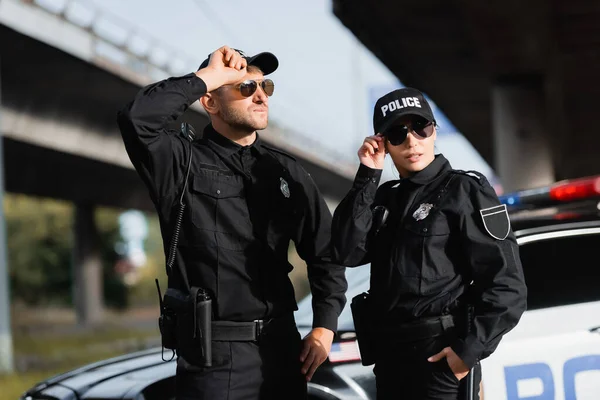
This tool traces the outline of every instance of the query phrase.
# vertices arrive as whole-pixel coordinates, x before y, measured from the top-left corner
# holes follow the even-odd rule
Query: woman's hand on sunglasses
[[[358,156],[361,163],[366,166],[373,169],[383,169],[386,151],[385,148],[385,140],[382,134],[377,134],[377,135],[366,137],[358,152]]]
[[[196,72],[196,75],[206,82],[208,92],[215,90],[224,85],[236,83],[242,79],[246,74],[247,61],[237,51],[227,46],[223,46],[212,53],[207,67]]]

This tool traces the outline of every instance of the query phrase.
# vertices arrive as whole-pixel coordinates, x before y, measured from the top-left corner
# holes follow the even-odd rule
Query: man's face
[[[265,79],[263,73],[254,69],[250,68],[250,71],[239,81],[235,84],[221,87],[218,91],[216,99],[219,105],[219,110],[216,116],[233,128],[250,132],[265,129],[268,124],[268,97],[260,85],[261,82]],[[240,84],[248,80],[255,80],[258,84],[256,90],[251,96],[244,97],[240,91]]]
[[[408,115],[398,119],[390,129],[391,131],[401,124],[411,129],[401,144],[394,146],[386,138],[386,148],[402,177],[406,177],[427,167],[435,158],[434,152],[435,148],[434,146],[436,134],[435,127],[431,127],[433,133],[428,137],[421,137],[412,130],[417,126],[419,127],[423,126],[423,121],[419,116]],[[413,123],[418,120],[420,123]]]

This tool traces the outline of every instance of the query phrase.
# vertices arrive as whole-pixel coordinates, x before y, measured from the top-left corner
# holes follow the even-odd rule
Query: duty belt
[[[265,320],[256,320],[251,322],[219,321],[213,321],[211,325],[212,331],[212,341],[255,341],[259,339],[265,324]]]
[[[410,342],[438,336],[451,329],[456,326],[456,318],[452,315],[444,315],[439,317],[425,318],[403,324],[393,325],[385,325],[380,327],[380,332],[384,334],[388,334],[394,335],[396,340],[402,342]]]
[[[276,325],[288,323],[292,327],[294,324],[293,313],[279,317],[263,320],[256,320],[248,322],[224,321],[213,321],[211,325],[213,341],[258,341],[266,328],[277,329]]]

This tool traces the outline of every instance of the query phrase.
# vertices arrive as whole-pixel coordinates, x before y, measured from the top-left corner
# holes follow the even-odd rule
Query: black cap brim
[[[379,131],[374,133],[380,133],[385,134],[386,130],[393,126],[396,121],[400,118],[407,115],[415,115],[420,116],[431,122],[436,123],[435,119],[432,118],[431,114],[424,110],[422,111],[418,109],[411,109],[404,112],[400,112],[396,113],[391,117],[383,124],[380,126]]]
[[[267,75],[272,73],[277,69],[279,64],[278,60],[275,55],[269,52],[263,52],[254,56],[246,58],[248,65],[253,65],[261,69],[264,75]]]
[[[251,57],[244,57],[247,61],[248,65],[253,65],[261,69],[264,75],[267,75],[272,73],[277,69],[279,64],[277,59],[275,55],[269,52],[262,52],[258,54]],[[199,70],[208,66],[209,58],[206,58],[203,62],[198,69]]]

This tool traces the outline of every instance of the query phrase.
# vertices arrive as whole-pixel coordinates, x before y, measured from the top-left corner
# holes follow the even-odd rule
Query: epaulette
[[[485,176],[481,173],[477,171],[470,170],[468,171],[452,169],[451,172],[463,175],[468,176],[476,180],[479,184],[483,184],[486,180]]]
[[[399,184],[400,180],[390,180],[383,183],[378,187],[376,197],[376,203],[378,203],[387,202],[388,196],[393,193],[391,189],[395,186]]]
[[[399,184],[400,181],[398,180],[390,180],[381,184],[379,187],[380,190],[384,189],[385,190],[390,188],[398,184]]]
[[[287,157],[293,160],[293,161],[297,161],[295,157],[279,149],[274,148],[270,146],[268,146],[263,143],[261,143],[261,146],[268,150],[268,151],[276,153]]]

